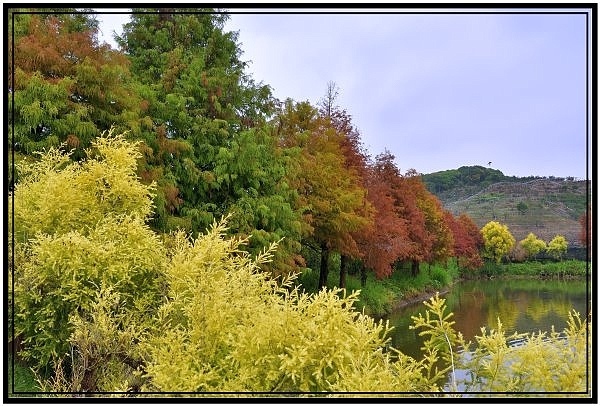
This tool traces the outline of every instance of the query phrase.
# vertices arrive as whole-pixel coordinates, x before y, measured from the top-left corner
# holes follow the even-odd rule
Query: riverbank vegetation
[[[123,52],[96,42],[97,22],[93,16],[62,9],[53,14],[13,14],[9,74],[14,80],[10,102],[11,156],[9,224],[9,285],[15,289],[8,299],[10,338],[21,362],[34,370],[43,391],[90,392],[308,392],[363,391],[426,392],[444,390],[444,373],[432,374],[432,367],[443,355],[434,347],[423,361],[386,351],[388,326],[368,316],[385,312],[399,300],[418,300],[420,294],[437,292],[458,278],[481,269],[483,243],[498,267],[511,256],[492,234],[488,241],[468,215],[453,216],[428,189],[415,169],[401,172],[389,150],[371,158],[348,112],[336,105],[337,87],[329,82],[324,99],[317,103],[275,100],[268,85],[255,83],[245,72],[236,34],[223,32],[225,13],[190,13],[196,9],[133,14],[119,41]],[[560,238],[551,251],[563,255]]]
[[[437,292],[442,292],[452,288],[453,284],[465,279],[496,278],[525,278],[534,280],[543,279],[578,279],[585,281],[589,277],[591,270],[591,263],[579,260],[547,261],[533,261],[505,263],[486,262],[476,270],[459,268],[458,263],[454,258],[443,265],[439,264],[432,265],[422,264],[416,277],[408,272],[394,272],[389,278],[379,279],[372,272],[367,275],[367,282],[365,286],[361,286],[360,274],[350,273],[347,280],[347,291],[352,292],[360,289],[360,295],[356,303],[357,309],[373,316],[380,317],[390,313],[396,308],[418,301],[426,300]],[[298,282],[308,293],[314,293],[318,291],[317,282],[318,275],[309,270],[299,275]],[[331,271],[326,286],[331,287],[337,287],[337,273]],[[334,267],[339,266],[339,258],[334,257],[330,266]]]
[[[392,273],[390,277],[383,279],[378,279],[374,273],[368,273],[366,286],[361,286],[361,275],[355,271],[348,274],[346,291],[351,292],[360,290],[360,295],[355,305],[358,310],[373,316],[380,316],[390,313],[395,307],[407,303],[424,300],[438,292],[449,288],[453,282],[460,278],[460,271],[455,260],[449,260],[447,266],[422,264],[417,275],[413,276],[409,269]],[[314,293],[318,291],[317,282],[317,275],[313,272],[308,271],[299,275],[298,282],[308,293]],[[337,278],[333,276],[328,279],[326,287],[337,287]],[[339,261],[334,257],[331,266],[339,266]]]
[[[562,261],[530,261],[519,263],[493,264],[487,263],[471,276],[490,277],[517,277],[517,276],[534,278],[579,278],[583,280],[590,277],[591,271],[591,263],[579,260],[564,260]]]

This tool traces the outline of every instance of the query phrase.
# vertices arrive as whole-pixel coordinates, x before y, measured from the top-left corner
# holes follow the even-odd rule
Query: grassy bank
[[[543,278],[553,279],[554,278],[585,278],[591,271],[591,264],[585,261],[575,260],[566,260],[562,261],[531,261],[520,263],[505,263],[501,264],[487,263],[480,269],[471,275],[475,277],[520,277]]]
[[[447,265],[435,265],[421,264],[419,274],[414,278],[408,269],[399,269],[389,278],[380,280],[376,279],[374,273],[369,273],[365,288],[361,287],[359,275],[349,274],[347,278],[347,291],[361,290],[359,301],[355,304],[358,310],[364,309],[367,314],[375,316],[381,316],[391,312],[396,306],[414,301],[425,300],[434,292],[447,290],[456,280],[464,278],[470,279],[496,277],[511,278],[541,278],[546,279],[585,278],[592,266],[584,261],[568,260],[557,262],[550,261],[544,262],[535,261],[520,263],[499,264],[487,263],[477,271],[461,271],[454,260],[450,260]],[[309,292],[313,293],[317,291],[319,270],[308,270],[299,276],[298,282]],[[335,267],[335,263],[329,273],[327,287],[332,288],[339,285],[339,272]]]
[[[359,275],[348,274],[347,279],[347,292],[362,290],[359,299],[355,307],[360,310],[364,309],[366,314],[380,316],[392,311],[397,304],[406,301],[420,300],[423,294],[432,293],[443,290],[461,276],[455,261],[448,261],[448,266],[421,264],[418,276],[413,277],[408,269],[398,269],[389,278],[378,280],[373,273],[369,271],[366,287],[361,287]],[[302,285],[307,292],[313,293],[317,291],[319,273],[318,270],[308,270],[299,276],[298,282]],[[329,271],[327,285],[328,289],[339,286],[339,272],[335,268]]]
[[[18,362],[14,362],[14,374],[13,371],[12,353],[8,353],[8,389],[9,397],[18,396],[18,392],[38,392],[40,390],[34,376],[33,372],[28,368],[19,364]],[[14,378],[14,393],[13,390],[13,376]],[[30,395],[20,395],[23,396],[32,396]]]

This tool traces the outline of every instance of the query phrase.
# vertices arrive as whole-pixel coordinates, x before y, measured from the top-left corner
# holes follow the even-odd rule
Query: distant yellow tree
[[[548,244],[547,251],[552,257],[558,260],[562,259],[562,257],[567,251],[568,243],[564,236],[556,235]]]
[[[545,242],[537,237],[534,233],[529,233],[527,237],[519,242],[519,245],[524,249],[527,254],[526,256],[530,258],[545,250],[547,247]]]
[[[484,251],[483,253],[485,258],[493,259],[497,263],[499,263],[503,256],[509,253],[515,244],[515,240],[507,226],[495,221],[491,221],[484,226],[481,230],[484,242]]]

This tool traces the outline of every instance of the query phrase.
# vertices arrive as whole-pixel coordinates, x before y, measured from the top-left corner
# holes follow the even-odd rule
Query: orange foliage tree
[[[294,170],[288,180],[298,192],[296,207],[301,212],[304,223],[304,243],[312,246],[320,251],[321,257],[319,280],[319,288],[325,286],[328,275],[328,265],[330,254],[336,252],[356,258],[360,253],[356,242],[352,234],[367,226],[371,220],[370,212],[366,198],[366,190],[361,186],[356,171],[348,167],[341,146],[345,135],[339,132],[329,119],[319,116],[318,111],[307,102],[296,103],[288,99],[284,104],[278,120],[279,138],[284,146],[297,149],[298,155]]]
[[[592,214],[590,209],[588,208],[587,212],[582,215],[579,220],[580,224],[580,228],[579,239],[582,244],[586,247],[588,261],[591,256],[591,250],[592,228]]]
[[[391,185],[384,180],[381,172],[385,169],[375,163],[370,169],[367,181],[368,198],[375,209],[374,223],[363,232],[358,240],[364,265],[361,280],[363,287],[366,282],[366,269],[371,269],[378,279],[390,276],[393,271],[393,265],[400,256],[410,248],[408,224],[407,220],[401,218],[398,208],[395,204],[394,193]]]
[[[410,171],[402,177],[397,169],[398,174],[397,186],[395,189],[396,204],[400,209],[400,214],[407,222],[410,243],[399,258],[400,261],[407,261],[411,263],[411,272],[414,277],[418,274],[419,267],[419,263],[428,260],[433,247],[434,242],[432,234],[427,229],[427,219],[424,212],[421,208],[419,203],[418,188],[421,181],[414,171]]]
[[[424,253],[425,261],[429,263],[438,262],[443,262],[454,254],[453,250],[454,240],[451,230],[444,217],[444,211],[441,203],[438,198],[429,192],[422,181],[421,176],[414,171],[409,171],[408,178],[417,196],[417,204],[423,213],[425,218],[425,228],[427,236],[427,240],[431,242],[431,248]]]
[[[445,221],[449,226],[453,236],[453,248],[454,256],[458,259],[458,263],[461,268],[473,270],[483,265],[483,262],[480,255],[480,251],[483,246],[483,239],[480,230],[474,222],[468,215],[463,213],[458,217],[454,217],[449,211],[445,211]]]

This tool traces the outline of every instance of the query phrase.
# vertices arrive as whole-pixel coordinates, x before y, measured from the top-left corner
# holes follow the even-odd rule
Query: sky
[[[586,148],[589,144],[586,128],[586,95],[587,35],[585,14],[542,14],[543,9],[505,9],[501,11],[535,11],[535,14],[489,12],[442,14],[432,12],[461,11],[456,9],[400,9],[402,14],[361,9],[352,14],[313,14],[289,12],[274,14],[245,9],[231,9],[232,14],[224,29],[237,32],[243,60],[250,62],[248,69],[254,80],[271,86],[274,96],[281,100],[309,101],[315,106],[325,94],[328,82],[334,81],[339,89],[337,104],[351,115],[366,148],[373,157],[387,149],[396,157],[396,162],[402,173],[412,168],[423,174],[470,165],[479,165],[500,170],[507,176],[548,176],[586,178]],[[128,15],[99,15],[102,38],[110,42],[113,30],[119,33]]]

